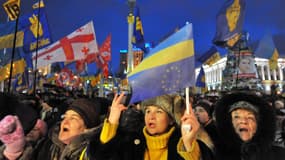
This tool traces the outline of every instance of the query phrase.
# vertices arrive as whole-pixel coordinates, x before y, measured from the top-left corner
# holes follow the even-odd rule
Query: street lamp
[[[128,64],[127,73],[130,73],[132,71],[133,67],[133,53],[132,48],[133,48],[132,44],[133,28],[134,30],[133,26],[134,22],[134,17],[133,12],[134,14],[134,8],[136,4],[136,0],[128,0],[129,10],[128,19],[127,17],[128,21]]]

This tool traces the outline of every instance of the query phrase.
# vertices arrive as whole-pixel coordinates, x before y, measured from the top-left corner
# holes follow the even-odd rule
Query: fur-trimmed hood
[[[233,92],[223,96],[217,103],[215,110],[215,116],[217,127],[218,132],[221,136],[220,140],[222,144],[219,146],[231,153],[240,153],[243,146],[250,146],[255,148],[259,148],[261,152],[262,151],[266,150],[270,147],[272,143],[274,138],[275,128],[275,113],[274,108],[269,105],[270,104],[265,101],[260,97],[253,93],[247,92],[249,93],[241,92]],[[255,107],[256,107],[259,112],[258,113],[257,130],[255,135],[251,141],[243,144],[241,140],[235,132],[231,120],[231,115],[229,111],[231,105],[239,101],[245,101],[251,103]]]

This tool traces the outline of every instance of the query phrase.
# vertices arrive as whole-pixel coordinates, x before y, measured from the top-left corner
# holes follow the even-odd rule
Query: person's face
[[[69,144],[73,139],[74,138],[82,133],[83,133],[86,128],[86,127],[83,120],[80,115],[76,112],[72,110],[65,111],[64,118],[61,123],[60,128],[59,136],[59,140],[66,144]]]
[[[241,139],[242,141],[246,142],[252,139],[256,132],[257,128],[257,121],[255,116],[253,112],[245,109],[237,109],[231,112],[232,122],[233,126],[235,131]]]
[[[202,123],[203,125],[207,123],[208,122],[210,118],[207,112],[204,108],[200,106],[196,106],[194,110],[195,114],[197,118],[201,125]]]
[[[27,134],[25,139],[27,140],[25,141],[31,142],[32,141],[36,141],[41,138],[41,133],[39,128],[35,126],[31,131]]]
[[[246,73],[251,71],[250,64],[250,60],[248,59],[242,59],[241,58],[239,67],[242,73]]]
[[[167,132],[168,127],[173,123],[173,122],[165,111],[160,108],[156,106],[148,106],[145,111],[145,123],[147,132],[151,135],[159,135],[164,133]]]

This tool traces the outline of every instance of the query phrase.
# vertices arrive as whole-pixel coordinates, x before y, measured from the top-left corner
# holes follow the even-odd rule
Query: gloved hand
[[[0,122],[0,140],[4,143],[5,147],[4,153],[3,154],[9,159],[15,159],[19,156],[20,156],[24,149],[25,144],[25,140],[24,133],[22,126],[17,116],[7,115],[7,116],[3,118]]]

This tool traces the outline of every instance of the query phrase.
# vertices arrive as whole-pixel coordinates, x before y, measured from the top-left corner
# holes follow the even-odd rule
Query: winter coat
[[[17,158],[17,160],[31,160],[33,155],[32,156],[33,151],[33,147],[31,146],[32,145],[26,144],[23,152],[20,156],[20,157]],[[5,145],[2,145],[0,148],[0,160],[8,160],[3,154],[5,147]]]
[[[240,92],[233,92],[233,93],[226,95],[219,100],[216,106],[215,111],[217,129],[219,136],[219,144],[216,144],[216,159],[219,160],[285,160],[285,149],[280,147],[275,146],[271,145],[274,139],[275,129],[275,115],[274,108],[272,107],[265,101],[260,97],[256,96],[255,94]],[[246,101],[250,103],[259,110],[257,117],[257,130],[253,138],[248,142],[243,142],[235,132],[232,123],[231,119],[231,115],[229,111],[231,105],[239,101]]]
[[[97,127],[93,128],[77,137],[73,140],[72,140],[70,144],[67,145],[62,143],[58,138],[59,128],[58,124],[56,127],[52,128],[50,132],[49,133],[48,138],[40,145],[38,145],[38,148],[35,148],[34,153],[34,158],[40,160],[78,160],[80,156],[82,151],[86,148],[89,143],[91,139],[96,139],[93,141],[99,140],[100,130],[101,127]]]
[[[142,131],[140,132],[122,132],[118,131],[115,137],[109,142],[105,144],[99,144],[96,142],[91,142],[88,148],[90,159],[91,160],[95,159],[98,160],[143,160],[144,158],[144,154],[147,147],[145,138]],[[183,158],[178,154],[177,149],[177,145],[180,138],[181,137],[180,128],[175,128],[175,129],[168,141],[168,155],[167,159],[170,160],[182,160]],[[212,157],[212,153],[208,147],[203,143],[203,142],[199,141],[198,142],[200,149],[202,155],[203,152],[203,156],[208,157],[206,156]]]

